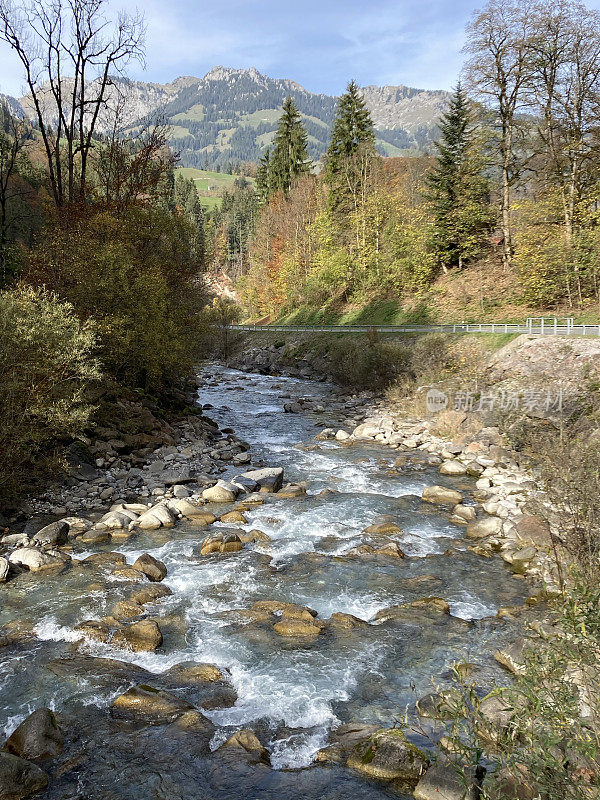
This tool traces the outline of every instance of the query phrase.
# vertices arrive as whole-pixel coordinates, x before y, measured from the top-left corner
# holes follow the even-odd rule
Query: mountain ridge
[[[120,106],[122,130],[134,132],[145,118],[161,116],[170,128],[170,143],[179,154],[183,166],[208,168],[234,162],[257,161],[272,142],[283,101],[288,94],[295,99],[309,133],[309,154],[316,162],[325,152],[338,97],[310,91],[291,79],[271,78],[255,68],[239,69],[217,65],[201,77],[181,76],[166,84],[114,78],[110,90],[109,114]],[[384,86],[369,85],[361,88],[374,121],[379,151],[389,156],[430,151],[437,134],[437,120],[447,104],[449,93],[443,90],[422,90],[402,85]],[[33,110],[30,96],[17,99],[7,97],[7,103],[16,114],[20,108],[25,116],[31,116]],[[99,128],[106,130],[110,127],[107,116]]]

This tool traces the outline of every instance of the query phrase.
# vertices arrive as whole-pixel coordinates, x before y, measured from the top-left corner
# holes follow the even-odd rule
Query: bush
[[[22,287],[0,293],[0,369],[2,389],[0,403],[0,506],[11,500],[19,491],[27,487],[44,466],[49,448],[59,438],[78,434],[86,423],[90,410],[83,397],[84,386],[100,376],[94,359],[95,335],[91,324],[81,324],[70,304],[59,301],[56,296],[44,290]]]
[[[117,213],[109,209],[88,208],[72,210],[50,222],[29,257],[28,280],[35,284],[44,284],[73,305],[82,320],[94,319],[98,330],[99,356],[106,372],[122,383],[152,391],[160,391],[165,385],[190,374],[198,360],[204,329],[201,313],[206,303],[204,284],[198,277],[202,257],[195,249],[196,236],[193,226],[182,217],[157,208],[138,205]]]
[[[330,348],[331,366],[332,377],[340,384],[350,388],[383,391],[401,375],[411,375],[411,351],[409,347],[400,344],[380,341],[375,337],[368,335],[364,337],[345,336],[333,342]]]
[[[597,797],[600,786],[600,684],[598,666],[600,655],[600,590],[596,583],[577,581],[555,606],[545,639],[539,639],[526,649],[520,673],[511,687],[496,687],[487,698],[481,698],[475,688],[457,675],[446,733],[456,768],[466,781],[476,765],[480,774],[487,771],[478,795],[483,800],[584,800]],[[490,713],[490,701],[503,710],[500,714]]]

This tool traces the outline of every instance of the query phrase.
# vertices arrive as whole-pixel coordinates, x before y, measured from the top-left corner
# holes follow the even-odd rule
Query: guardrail
[[[238,324],[230,325],[229,329],[250,332],[267,332],[358,333],[376,332],[381,334],[438,332],[449,333],[507,333],[541,335],[557,335],[600,336],[600,324],[574,324],[571,318],[561,322],[558,318],[534,318],[523,323],[472,323],[420,325],[416,324],[394,325],[263,325],[244,325]]]

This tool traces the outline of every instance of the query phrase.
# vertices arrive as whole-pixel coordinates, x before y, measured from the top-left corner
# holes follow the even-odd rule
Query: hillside
[[[180,174],[187,178],[191,178],[195,183],[202,205],[206,208],[211,209],[220,204],[222,195],[224,190],[233,188],[236,179],[238,175],[208,170],[204,170],[192,167],[180,167],[175,170],[175,175]],[[245,180],[254,183],[254,179],[246,176]]]
[[[230,162],[256,161],[273,140],[282,103],[287,95],[292,95],[301,112],[308,131],[310,155],[315,161],[324,153],[335,111],[337,97],[313,93],[291,80],[270,78],[253,69],[237,70],[218,66],[201,78],[186,76],[164,85],[119,79],[113,81],[110,107],[114,109],[120,96],[126,97],[126,103],[121,103],[122,125],[125,130],[132,130],[138,121],[149,116],[162,116],[171,128],[171,144],[180,155],[182,166],[207,169]],[[366,86],[363,91],[376,125],[378,146],[383,155],[394,156],[422,152],[430,149],[437,132],[436,122],[448,98],[448,93],[441,91],[426,91],[403,86],[389,87]],[[21,109],[30,116],[32,108],[31,99],[27,96],[18,100],[7,98],[15,114]]]

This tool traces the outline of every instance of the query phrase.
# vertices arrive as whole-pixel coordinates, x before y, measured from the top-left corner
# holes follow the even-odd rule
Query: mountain
[[[0,105],[6,105],[10,114],[15,118],[19,119],[23,119],[26,115],[24,110],[20,102],[16,98],[0,93]]]
[[[293,81],[267,77],[254,68],[243,71],[220,66],[212,69],[202,79],[186,75],[166,85],[114,79],[110,88],[109,109],[120,108],[122,128],[133,132],[144,117],[161,116],[170,126],[172,147],[179,152],[182,166],[202,168],[222,167],[231,162],[256,161],[273,140],[282,104],[287,95],[292,95],[298,106],[309,134],[309,153],[315,161],[325,152],[338,98],[329,95],[312,93]],[[447,103],[449,92],[421,90],[403,86],[387,87],[367,86],[362,89],[375,123],[378,146],[382,154],[390,156],[430,151],[437,132],[436,122]],[[31,98],[25,97],[19,101],[26,113],[31,114]],[[102,127],[109,128],[107,115]]]

